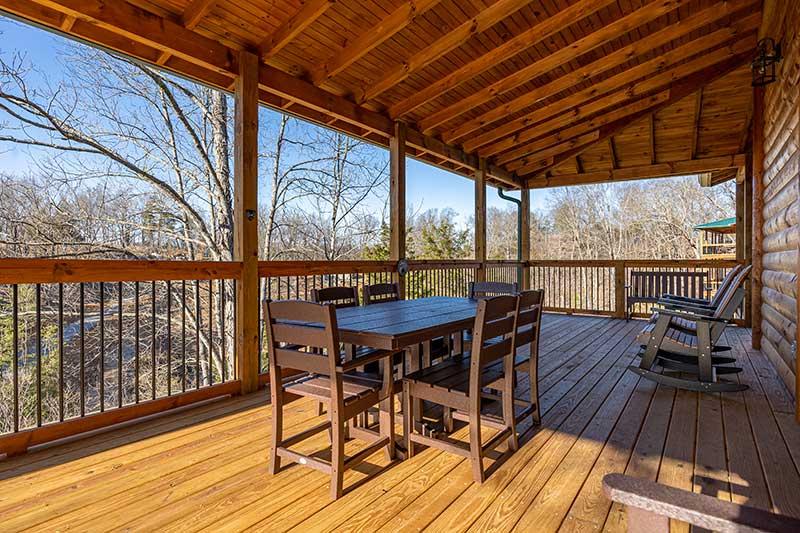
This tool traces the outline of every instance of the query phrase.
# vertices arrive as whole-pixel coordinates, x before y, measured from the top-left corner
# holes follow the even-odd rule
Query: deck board
[[[414,530],[625,531],[625,514],[602,495],[599,481],[608,472],[624,472],[739,502],[800,516],[800,504],[795,496],[800,490],[800,427],[792,420],[791,396],[764,355],[749,348],[749,330],[730,329],[725,336],[745,370],[738,378],[752,387],[746,392],[727,395],[702,395],[658,386],[624,370],[635,358],[635,336],[643,323],[598,317],[547,315],[543,329],[540,371],[543,427],[526,429],[521,450],[505,462],[481,486],[473,483],[468,460],[430,449],[389,469],[381,451],[345,476],[346,496],[331,503],[325,474],[292,465],[272,478],[267,472],[270,407],[264,393],[214,402],[0,462],[0,512],[3,532],[27,529],[51,530],[268,531],[405,531]],[[284,419],[297,431],[315,424],[316,401],[302,400],[290,404]],[[300,446],[307,451],[324,446],[327,436],[322,432]],[[357,440],[347,444],[348,454],[358,449]],[[463,428],[456,437],[467,439]]]

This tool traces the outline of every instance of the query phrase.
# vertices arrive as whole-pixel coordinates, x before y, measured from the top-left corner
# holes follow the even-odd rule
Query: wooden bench
[[[668,294],[685,297],[696,298],[706,298],[709,290],[706,283],[707,273],[703,272],[658,271],[632,271],[630,275],[630,285],[626,285],[626,318],[630,318],[633,306],[639,303],[657,303],[662,296]]]
[[[676,520],[714,531],[731,532],[757,531],[776,532],[793,532],[800,531],[800,519],[779,515],[763,510],[722,500],[711,496],[691,492],[645,480],[619,474],[607,474],[603,480],[603,491],[608,498],[627,507],[628,533],[666,533],[670,531],[669,519]]]

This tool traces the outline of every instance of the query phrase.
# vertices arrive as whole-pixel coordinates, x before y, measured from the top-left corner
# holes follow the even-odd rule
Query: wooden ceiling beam
[[[613,121],[653,108],[658,104],[667,101],[669,97],[669,91],[665,90],[652,96],[638,100],[592,119],[576,123],[573,121],[571,126],[560,129],[550,134],[540,138],[540,134],[532,130],[528,132],[528,137],[522,138],[520,142],[526,142],[529,137],[537,139],[526,144],[518,145],[512,150],[501,154],[493,160],[496,164],[505,165],[514,160],[525,157],[550,147],[569,140],[597,129]]]
[[[238,52],[218,42],[192,31],[175,22],[144,10],[126,2],[108,2],[99,0],[0,0],[0,10],[33,22],[58,30],[69,16],[77,18],[69,34],[150,63],[155,63],[163,51],[171,55],[166,67],[176,72],[227,91],[238,72]],[[394,122],[385,115],[362,107],[344,97],[326,91],[269,65],[261,64],[259,82],[263,102],[271,106],[281,108],[292,104],[291,112],[296,116],[320,123],[327,117],[366,129],[387,139],[393,132]],[[409,141],[422,151],[446,158],[468,168],[478,169],[478,157],[409,128]],[[489,168],[489,176],[517,189],[520,183],[513,174],[492,164]],[[357,130],[348,128],[346,132],[356,134]]]
[[[592,143],[599,139],[599,129],[586,134],[549,147],[548,149],[537,152],[536,157],[524,158],[509,163],[504,167],[511,171],[515,172],[519,171],[522,174],[527,174],[532,169],[538,168],[537,165],[543,160],[551,159],[556,155],[566,152],[576,147]]]
[[[262,60],[267,61],[276,54],[329,9],[335,2],[335,0],[309,0],[293,15],[288,19],[270,35],[259,44],[259,52]]]
[[[627,69],[594,84],[583,90],[564,97],[513,120],[509,120],[500,126],[470,138],[463,143],[466,150],[472,151],[534,125],[552,116],[562,115],[572,108],[593,100],[602,95],[612,95],[621,91],[629,93],[631,97],[667,85],[690,69],[703,68],[724,57],[740,52],[742,48],[754,45],[754,35],[760,21],[760,16],[755,14],[738,21],[731,27],[722,29],[684,44],[650,60]],[[740,37],[732,46],[719,48],[733,38]],[[498,153],[490,147],[481,150],[486,154]],[[695,56],[700,56],[687,63],[680,63]],[[678,65],[669,70],[665,70],[671,65]]]
[[[609,153],[612,170],[619,168],[619,165],[613,136],[608,136],[608,143]]]
[[[193,0],[185,9],[180,20],[185,28],[192,29],[198,26],[201,21],[213,8],[217,2],[217,0]]]
[[[616,3],[616,0],[580,0],[573,5],[538,23],[529,29],[448,74],[415,93],[409,97],[389,107],[389,115],[394,118],[401,117],[457,86],[479,75],[483,72],[516,55],[612,3]]]
[[[401,63],[389,69],[388,74],[364,90],[359,101],[367,101],[372,100],[447,53],[463,44],[473,36],[483,32],[528,4],[530,0],[500,0],[480,11],[477,15],[466,21],[427,46],[412,55]]]
[[[649,147],[649,152],[652,165],[655,165],[657,160],[656,144],[655,133],[655,113],[651,113],[648,118],[648,125]]]
[[[696,97],[693,120],[692,127],[692,134],[690,148],[690,159],[697,157],[697,150],[699,142],[700,128],[700,122],[702,110],[704,88],[702,87],[696,92]]]
[[[737,154],[736,155],[699,159],[668,162],[664,162],[653,165],[638,166],[611,170],[542,177],[528,179],[526,183],[529,188],[539,188],[633,180],[695,174],[698,173],[737,168],[745,164],[745,154]]]
[[[442,0],[406,0],[401,5],[379,22],[346,44],[344,48],[336,53],[326,62],[310,73],[311,78],[315,85],[319,85],[341,72],[365,55],[406,27],[417,17],[437,5]]]
[[[563,76],[530,91],[481,115],[443,133],[442,138],[449,143],[453,143],[466,136],[512,114],[523,110],[561,92],[584,82],[588,79],[623,65],[634,58],[672,42],[734,13],[757,5],[760,0],[731,0],[719,2],[682,20],[679,24],[669,25],[658,31],[606,55],[595,61],[571,71]]]
[[[558,67],[566,64],[578,57],[628,33],[633,29],[648,23],[690,2],[692,0],[670,0],[670,1],[647,4],[601,28],[543,58],[520,69],[516,69],[513,73],[426,117],[418,123],[422,132],[428,132],[470,110],[477,108],[514,89]]]
[[[669,99],[651,108],[608,123],[601,128],[599,142],[603,142],[609,137],[617,134],[632,124],[677,102],[696,92],[702,86],[707,85],[738,68],[749,63],[752,58],[752,50],[748,49],[733,56],[723,60],[709,67],[695,72],[674,82],[669,89]],[[592,146],[592,144],[585,147],[580,147],[555,157],[553,166],[556,166],[562,162]],[[549,167],[543,171],[546,171],[553,167]]]
[[[237,59],[234,51],[218,42],[185,28],[181,24],[153,14],[126,2],[110,2],[98,0],[1,0],[0,8],[24,18],[34,20],[32,7],[49,8],[63,15],[72,16],[85,21],[97,28],[111,32],[161,52],[165,52],[206,69],[232,76],[237,73]],[[94,42],[98,41],[93,33],[87,31],[82,37]],[[112,45],[99,41],[100,44],[119,49],[119,44]],[[147,57],[147,61],[156,61]]]

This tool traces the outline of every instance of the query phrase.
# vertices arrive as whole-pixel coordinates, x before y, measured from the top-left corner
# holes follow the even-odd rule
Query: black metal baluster
[[[59,394],[59,421],[63,421],[65,414],[64,381],[64,328],[63,297],[63,283],[59,283],[58,290],[59,299],[58,310],[58,346],[59,368],[58,366],[59,382],[58,388]]]
[[[83,283],[80,283],[79,288],[79,305],[80,337],[80,367],[79,371],[80,387],[80,416],[85,416],[85,390],[86,386],[85,363],[85,287]]]
[[[171,309],[172,291],[171,280],[166,280],[167,294],[167,315],[166,319],[167,339],[167,394],[168,396],[172,394],[172,347],[171,314],[172,310]]]
[[[155,399],[156,395],[156,282],[152,280],[151,285],[151,338],[151,399]]]
[[[182,295],[181,306],[182,313],[181,316],[182,345],[181,356],[181,384],[182,392],[186,392],[186,356],[187,344],[186,339],[187,335],[186,314],[187,303],[186,290],[186,281],[182,279],[181,286]]]
[[[200,335],[200,330],[202,326],[201,315],[200,292],[200,287],[199,280],[195,280],[195,342],[196,346],[195,375],[195,387],[196,389],[200,387],[200,362],[201,358]]]
[[[208,347],[208,368],[207,372],[208,376],[208,385],[213,385],[213,363],[212,359],[213,335],[213,280],[209,279],[208,281],[209,293],[208,322],[209,326]]]
[[[35,291],[36,299],[36,336],[36,422],[38,428],[42,425],[42,336],[41,301],[41,284],[37,283]]]
[[[99,319],[100,333],[100,355],[98,363],[99,369],[99,385],[100,407],[100,411],[103,412],[105,408],[104,370],[105,348],[105,328],[104,283],[100,281],[99,288],[99,311],[100,315]]]
[[[18,285],[12,285],[12,334],[13,356],[12,366],[13,392],[13,426],[15,432],[19,430],[19,336],[18,332],[19,324],[18,299]]]
[[[222,363],[221,374],[221,380],[224,384],[227,378],[226,374],[227,360],[227,341],[225,325],[226,317],[226,312],[225,308],[226,304],[225,285],[225,280],[219,280],[219,290],[220,314],[221,320],[220,325],[221,329],[220,333],[221,337],[221,359]]]
[[[135,348],[134,353],[134,382],[135,386],[134,397],[134,402],[138,404],[140,400],[140,323],[140,286],[138,280],[134,285],[134,315],[135,319],[134,326]]]
[[[123,361],[123,308],[122,310],[123,300],[122,296],[123,286],[122,282],[118,282],[118,296],[117,300],[118,310],[118,327],[117,366],[118,402],[118,407],[122,407],[123,403],[123,375],[122,371]]]

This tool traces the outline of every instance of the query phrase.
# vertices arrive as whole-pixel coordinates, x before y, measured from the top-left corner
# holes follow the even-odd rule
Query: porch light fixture
[[[764,86],[776,81],[777,77],[776,72],[776,65],[782,60],[780,43],[776,43],[772,38],[765,38],[758,41],[756,56],[751,64],[752,72],[752,87]]]

